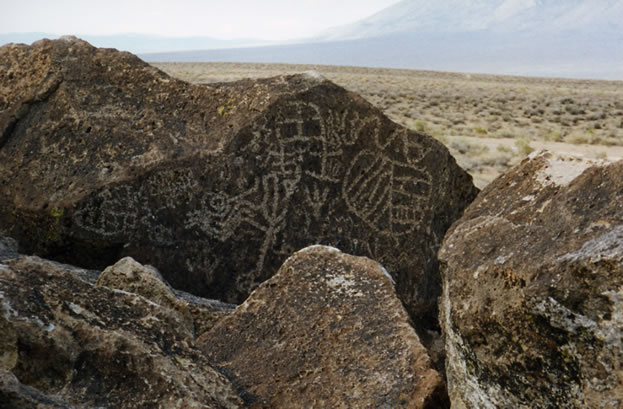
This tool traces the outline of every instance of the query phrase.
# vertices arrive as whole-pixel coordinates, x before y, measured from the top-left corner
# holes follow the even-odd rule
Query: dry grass
[[[566,145],[587,145],[577,153],[594,157],[623,158],[623,82],[551,79],[370,68],[300,65],[220,63],[158,63],[154,65],[173,76],[193,83],[208,83],[230,81],[245,78],[256,78],[314,70],[336,83],[360,94],[383,111],[394,121],[412,129],[432,135],[447,145],[462,166],[471,172],[479,186],[484,186],[501,172],[516,163],[533,149],[553,146],[566,151],[578,151]]]

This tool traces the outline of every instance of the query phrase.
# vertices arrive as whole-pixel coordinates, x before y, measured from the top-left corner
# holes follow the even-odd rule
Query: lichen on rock
[[[453,407],[470,409],[485,408],[620,408],[623,404],[623,270],[623,178],[623,161],[610,164],[540,152],[532,156],[488,186],[449,231],[440,252],[444,287],[440,318],[446,339],[448,387]]]

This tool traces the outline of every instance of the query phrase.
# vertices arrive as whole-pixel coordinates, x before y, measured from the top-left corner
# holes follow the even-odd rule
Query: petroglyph
[[[314,187],[304,186],[304,192],[308,202],[312,209],[312,214],[315,219],[320,219],[322,214],[321,212],[323,207],[326,203],[328,198],[329,190],[327,186],[323,188],[317,185],[312,186]]]
[[[269,117],[265,117],[256,124],[252,132],[254,137],[248,147],[251,152],[266,151],[265,163],[269,169],[280,172],[284,176],[290,173],[305,160],[304,173],[319,180],[338,183],[341,170],[340,158],[343,154],[338,141],[333,142],[327,138],[327,128],[320,108],[314,104],[295,101],[284,105],[277,113]]]
[[[234,234],[237,227],[241,224],[245,222],[253,226],[257,225],[255,221],[256,206],[250,199],[259,191],[259,185],[257,182],[252,188],[242,193],[235,196],[229,196],[221,192],[208,192],[203,194],[199,200],[198,210],[193,210],[187,213],[185,226],[188,228],[196,227],[205,233],[216,238],[218,241],[224,241],[230,238]]]
[[[136,211],[137,205],[135,196],[126,197],[131,190],[128,186],[123,186],[115,191],[108,189],[104,189],[94,195],[80,208],[74,213],[73,218],[76,225],[88,231],[99,234],[105,237],[113,239],[128,233],[135,229],[138,220],[138,216]],[[117,195],[126,199],[122,201],[117,199]]]
[[[174,237],[172,226],[166,222],[171,211],[181,206],[191,198],[198,185],[195,175],[191,169],[180,168],[175,170],[154,173],[147,178],[138,187],[127,184],[120,184],[101,189],[93,194],[75,210],[72,220],[81,229],[115,240],[130,240],[138,238],[136,233],[143,228],[150,229],[150,240],[162,245],[167,245],[173,243]],[[157,193],[165,189],[170,194],[162,196]]]
[[[425,168],[417,166],[417,162],[413,161],[407,153],[412,151],[416,144],[407,144],[406,135],[393,134],[385,141],[380,141],[378,128],[372,132],[379,147],[383,149],[383,154],[366,150],[362,151],[355,159],[348,170],[343,185],[343,197],[350,210],[377,232],[392,235],[400,235],[411,233],[422,221],[428,209],[431,196],[431,177]],[[419,151],[418,156],[422,157],[426,153]],[[389,147],[395,148],[388,152]]]

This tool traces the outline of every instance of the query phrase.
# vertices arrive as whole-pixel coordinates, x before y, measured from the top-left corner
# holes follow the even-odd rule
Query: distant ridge
[[[615,40],[595,44],[579,35],[574,38],[552,38],[539,42],[540,47],[536,48],[503,36],[492,39],[477,33],[465,34],[399,34],[374,38],[276,46],[166,53],[140,54],[141,58],[149,62],[244,62],[335,65],[414,69],[442,71],[498,74],[546,77],[577,78],[609,80],[623,80],[623,51],[612,52],[619,46]]]
[[[169,52],[188,50],[215,49],[243,47],[265,45],[274,43],[269,41],[246,39],[224,40],[208,37],[169,37],[150,35],[129,33],[123,34],[99,36],[87,35],[76,35],[95,46],[109,48],[113,48],[134,53]],[[18,33],[0,34],[0,45],[8,43],[21,43],[30,44],[43,38],[56,39],[61,35],[41,32],[28,32],[26,33]]]
[[[148,61],[203,61],[317,64],[422,69],[441,71],[472,72],[533,76],[623,80],[623,1],[610,0],[451,0],[403,0],[370,17],[355,23],[325,31],[318,36],[299,43],[276,46],[140,55]]]

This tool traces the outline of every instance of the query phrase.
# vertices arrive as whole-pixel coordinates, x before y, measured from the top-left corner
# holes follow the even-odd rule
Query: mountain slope
[[[481,31],[515,33],[530,31],[552,32],[571,31],[598,32],[606,31],[616,34],[621,32],[621,21],[623,21],[623,2],[615,0],[447,0],[440,2],[433,0],[403,0],[362,21],[328,30],[320,35],[317,39],[322,40],[353,39],[375,37],[401,33],[451,33]]]

